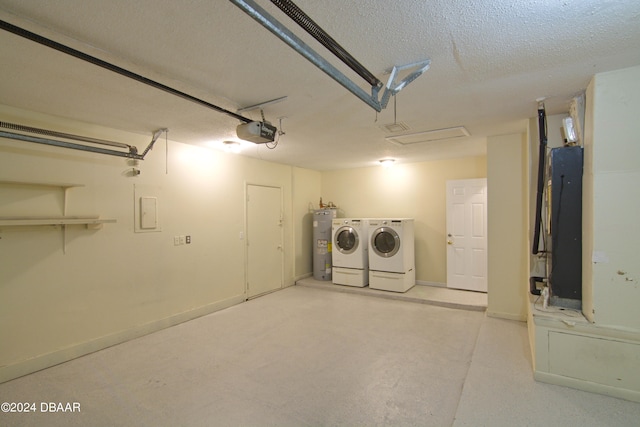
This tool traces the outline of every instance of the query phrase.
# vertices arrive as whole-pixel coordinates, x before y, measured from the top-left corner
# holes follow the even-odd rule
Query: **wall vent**
[[[464,126],[459,126],[457,127],[447,128],[408,134],[384,137],[386,140],[391,143],[402,146],[445,140],[471,136]]]

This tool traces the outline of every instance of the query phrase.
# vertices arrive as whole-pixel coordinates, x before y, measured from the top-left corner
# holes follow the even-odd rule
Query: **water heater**
[[[332,279],[331,271],[332,267],[332,220],[337,217],[337,209],[320,209],[314,211],[313,220],[313,275],[314,279],[319,280],[328,281]]]

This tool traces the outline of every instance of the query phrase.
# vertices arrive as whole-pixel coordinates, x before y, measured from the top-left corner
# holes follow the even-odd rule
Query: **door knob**
[[[453,243],[453,241],[451,240],[447,240],[447,244],[450,245],[454,244]]]

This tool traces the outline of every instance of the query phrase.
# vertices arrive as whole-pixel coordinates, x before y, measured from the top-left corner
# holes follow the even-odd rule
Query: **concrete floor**
[[[412,425],[435,426],[637,426],[640,419],[640,404],[533,381],[525,323],[488,318],[483,311],[457,309],[347,292],[333,292],[308,286],[294,286],[192,321],[142,337],[0,385],[0,402],[35,402],[39,411],[26,414],[0,413],[0,426],[241,426]],[[80,403],[80,413],[40,413],[41,402]]]
[[[329,281],[322,281],[316,280],[311,277],[296,281],[296,285],[310,287],[338,292],[343,292],[406,301],[434,305],[451,308],[456,308],[475,311],[486,311],[488,300],[487,293],[477,292],[472,292],[442,287],[420,285],[416,285],[404,293],[383,291],[369,288],[368,286],[363,288],[343,285],[336,285]]]

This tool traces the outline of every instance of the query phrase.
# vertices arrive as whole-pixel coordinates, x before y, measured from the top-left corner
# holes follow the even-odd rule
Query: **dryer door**
[[[335,233],[335,239],[336,249],[341,253],[347,255],[352,253],[356,251],[359,245],[359,239],[357,231],[353,227],[349,226],[341,226]]]
[[[396,231],[389,227],[381,227],[373,231],[371,238],[371,248],[379,256],[387,258],[394,256],[400,250],[400,238]]]

